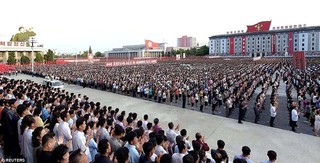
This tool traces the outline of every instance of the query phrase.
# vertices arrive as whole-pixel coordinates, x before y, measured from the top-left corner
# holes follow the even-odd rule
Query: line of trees
[[[167,56],[175,56],[177,54],[181,54],[186,53],[184,54],[191,56],[189,55],[199,56],[203,56],[209,54],[209,50],[208,46],[204,45],[205,46],[191,48],[186,50],[182,49],[176,50],[172,50],[171,52],[167,52]]]

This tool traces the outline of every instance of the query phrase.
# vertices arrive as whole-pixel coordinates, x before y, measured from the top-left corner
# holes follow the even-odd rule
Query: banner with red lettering
[[[272,49],[271,50],[272,54],[275,54],[276,52],[276,35],[274,34],[272,34],[272,41],[271,39],[272,43],[272,48],[271,46]]]
[[[125,61],[111,62],[107,62],[105,66],[108,67],[124,66],[134,65],[147,64],[156,64],[157,62],[157,60],[155,59],[151,60],[139,60]]]
[[[289,38],[288,41],[288,51],[289,55],[292,55],[293,49],[293,33],[291,32],[289,32],[288,37]]]
[[[293,66],[295,69],[299,69],[304,71],[306,67],[305,56],[304,52],[302,51],[298,51],[300,52],[294,52],[293,55]]]
[[[242,54],[244,55],[246,52],[246,37],[244,36],[242,36]]]
[[[250,32],[255,32],[268,31],[270,27],[271,23],[271,21],[262,21],[260,22],[259,22],[253,25],[247,25],[247,33]]]
[[[233,55],[234,53],[234,37],[230,37],[230,47],[229,45],[230,49],[229,51],[231,52],[229,53]]]

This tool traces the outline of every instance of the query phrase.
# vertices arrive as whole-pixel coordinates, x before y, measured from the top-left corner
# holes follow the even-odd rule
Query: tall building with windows
[[[269,27],[262,31],[263,23],[260,22],[254,25],[248,27],[247,32],[236,31],[221,35],[217,35],[209,37],[209,52],[211,55],[226,56],[234,55],[237,56],[252,56],[257,55],[259,56],[286,55],[284,54],[291,55],[295,52],[300,51],[304,51],[306,55],[320,55],[320,26],[314,26],[308,27],[305,25],[297,25],[289,26],[273,27],[273,30],[269,30]],[[249,27],[253,27],[250,32]]]
[[[192,48],[197,46],[196,39],[197,38],[185,36],[180,37],[182,38],[177,38],[177,46],[180,47],[187,47]]]

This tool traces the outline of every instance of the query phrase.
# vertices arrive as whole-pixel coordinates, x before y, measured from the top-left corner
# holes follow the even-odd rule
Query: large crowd
[[[0,89],[0,116],[2,140],[1,145],[4,149],[4,158],[9,159],[24,159],[27,163],[58,162],[119,162],[141,163],[150,162],[176,163],[203,162],[253,162],[250,158],[251,149],[247,146],[242,146],[242,153],[233,157],[229,157],[224,147],[226,143],[222,140],[217,140],[217,145],[207,144],[201,133],[197,133],[189,140],[187,129],[180,129],[180,126],[172,122],[168,123],[168,128],[160,126],[158,117],[150,120],[147,113],[139,116],[135,113],[127,113],[111,106],[101,106],[100,102],[93,102],[85,95],[77,94],[35,83],[33,81],[9,80],[2,78]],[[276,117],[279,103],[277,91],[281,80],[285,81],[287,87],[289,124],[295,132],[299,114],[307,117],[316,136],[320,126],[319,101],[318,64],[309,64],[307,71],[293,70],[289,62],[270,59],[257,62],[252,62],[244,60],[239,63],[231,61],[196,61],[165,63],[153,65],[143,65],[124,67],[107,68],[99,64],[55,65],[46,65],[35,67],[35,76],[49,76],[71,84],[80,84],[84,87],[90,87],[157,101],[161,103],[174,103],[181,100],[183,108],[187,105],[202,110],[210,106],[214,115],[217,107],[224,105],[227,118],[237,107],[239,110],[238,122],[242,123],[245,118],[249,100],[255,97],[255,123],[259,122],[261,110],[270,110],[270,126],[274,126],[273,122]],[[277,152],[270,150],[266,153],[269,158],[266,162],[275,162],[277,158]],[[266,93],[270,86],[272,90],[269,107],[266,103]],[[30,73],[29,67],[17,67],[17,70],[26,73]],[[298,91],[297,103],[292,94],[293,88]],[[252,96],[258,87],[261,87],[261,92],[257,92],[258,96]]]
[[[161,103],[172,104],[179,103],[182,108],[190,107],[201,111],[210,108],[213,115],[221,111],[225,111],[225,116],[229,118],[235,109],[239,109],[238,114],[238,122],[241,123],[246,119],[247,110],[253,109],[255,114],[252,122],[260,123],[260,115],[265,109],[270,113],[269,126],[274,127],[274,123],[279,107],[278,90],[281,80],[285,81],[286,86],[288,114],[290,118],[288,124],[292,127],[292,131],[296,131],[296,123],[301,115],[305,116],[306,120],[310,122],[314,135],[318,135],[318,128],[313,127],[315,123],[320,123],[315,120],[315,116],[320,108],[319,93],[320,95],[319,60],[314,58],[308,60],[308,66],[306,71],[295,70],[292,66],[290,59],[263,59],[259,61],[253,62],[249,59],[236,59],[232,60],[192,58],[184,61],[166,62],[154,65],[140,65],[108,68],[102,64],[81,64],[75,65],[71,64],[61,65],[43,65],[35,68],[35,75],[44,77],[49,76],[71,84],[77,84],[86,87],[110,91],[116,93],[147,99]],[[17,69],[25,73],[30,73],[30,66],[22,66]],[[254,108],[249,108],[249,100],[254,101]],[[271,89],[270,101],[267,97],[267,91]],[[293,98],[292,91],[297,92],[297,99]]]

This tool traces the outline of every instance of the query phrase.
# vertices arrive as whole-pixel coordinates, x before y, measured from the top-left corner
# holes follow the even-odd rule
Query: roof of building
[[[268,34],[279,33],[296,32],[305,31],[320,30],[320,26],[312,26],[308,27],[294,28],[285,29],[275,30],[273,30],[258,32],[242,33],[228,34],[214,35],[208,38],[211,39],[224,37],[228,37],[233,36],[233,37],[240,36],[255,35]]]

